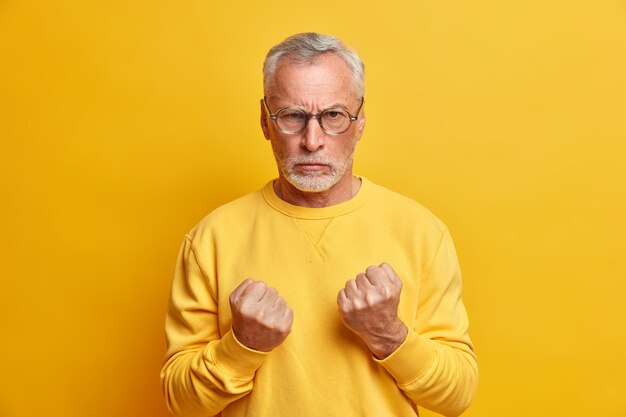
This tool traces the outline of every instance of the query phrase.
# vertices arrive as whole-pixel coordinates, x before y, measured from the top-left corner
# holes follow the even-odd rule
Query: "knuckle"
[[[371,265],[366,268],[366,273],[375,272],[377,272],[379,268],[377,266]]]
[[[242,305],[238,306],[238,313],[244,318],[248,319],[253,316],[252,315],[249,306],[244,304],[245,305]]]
[[[291,329],[291,325],[292,325],[291,321],[283,321],[282,323],[277,326],[277,329],[280,333],[285,335],[289,333]]]
[[[380,300],[380,298],[377,294],[373,293],[369,293],[365,296],[365,300],[366,304],[370,306],[378,304]]]
[[[353,304],[352,309],[357,312],[360,312],[368,308],[367,304],[363,301],[359,299],[356,299]]]
[[[350,313],[354,310],[354,306],[352,302],[347,302],[340,305],[339,306],[339,310],[344,314],[352,314]]]

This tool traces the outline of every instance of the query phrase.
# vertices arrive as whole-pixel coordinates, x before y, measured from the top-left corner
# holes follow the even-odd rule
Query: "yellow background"
[[[218,205],[262,186],[276,171],[258,123],[262,60],[268,48],[293,33],[312,30],[338,35],[359,51],[367,66],[367,126],[356,156],[356,172],[422,202],[447,223],[455,238],[464,273],[464,294],[480,364],[479,392],[466,416],[626,416],[626,365],[626,2],[615,0],[560,0],[388,1],[381,4],[339,1],[296,2],[36,1],[0,0],[0,136],[2,285],[0,291],[0,416],[167,416],[157,377],[165,347],[162,326],[171,273],[182,237],[202,216]]]

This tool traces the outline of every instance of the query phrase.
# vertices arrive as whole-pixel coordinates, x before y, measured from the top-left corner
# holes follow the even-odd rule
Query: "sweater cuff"
[[[223,336],[219,342],[214,345],[210,354],[213,358],[216,365],[225,374],[238,379],[252,379],[256,370],[261,366],[270,352],[264,352],[251,349],[238,342],[231,328],[231,330]]]
[[[405,340],[392,354],[381,360],[374,357],[375,361],[382,366],[392,375],[399,385],[407,384],[416,380],[424,374],[430,367],[436,355],[436,349],[433,341],[425,337],[421,336],[414,331],[410,329]]]

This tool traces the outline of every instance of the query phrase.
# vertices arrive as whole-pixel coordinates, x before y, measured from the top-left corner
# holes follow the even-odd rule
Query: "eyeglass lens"
[[[347,111],[340,109],[326,109],[317,117],[322,129],[329,133],[342,133],[348,129],[350,125],[350,116]],[[296,109],[282,109],[277,115],[276,121],[280,129],[286,132],[298,132],[305,128],[310,117],[306,112]]]

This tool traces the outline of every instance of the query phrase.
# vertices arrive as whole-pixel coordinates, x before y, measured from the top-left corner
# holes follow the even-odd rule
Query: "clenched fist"
[[[369,266],[364,273],[358,274],[355,279],[347,281],[345,287],[340,290],[337,299],[341,319],[348,328],[362,338],[372,352],[377,358],[382,359],[394,352],[406,338],[408,329],[398,316],[398,308],[402,286],[402,282],[390,265],[384,263],[379,266]]]
[[[237,339],[248,348],[260,351],[269,351],[281,344],[291,331],[293,319],[293,312],[284,299],[279,296],[276,289],[268,287],[265,283],[248,278],[239,285],[231,294],[229,298],[232,317],[232,329]]]

